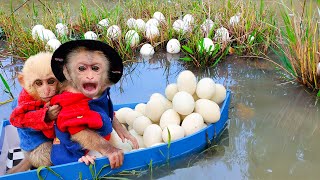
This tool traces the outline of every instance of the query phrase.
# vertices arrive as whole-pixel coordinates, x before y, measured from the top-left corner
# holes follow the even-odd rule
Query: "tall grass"
[[[280,60],[282,64],[291,74],[295,78],[300,82],[305,85],[309,88],[315,90],[320,90],[320,73],[317,74],[317,67],[320,60],[320,28],[319,26],[320,18],[319,5],[316,9],[313,1],[308,2],[304,0],[301,8],[301,12],[297,11],[300,10],[295,8],[286,6],[282,1],[283,11],[281,11],[281,15],[283,22],[283,26],[278,29],[280,33],[280,37],[278,43],[278,50],[277,52],[280,56]],[[291,5],[293,2],[291,0]]]

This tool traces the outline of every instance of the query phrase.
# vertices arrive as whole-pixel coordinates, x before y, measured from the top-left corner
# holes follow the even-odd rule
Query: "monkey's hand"
[[[108,157],[108,158],[110,162],[111,169],[120,167],[123,163],[124,157],[123,151],[122,150],[117,148],[113,146],[108,142],[108,143],[104,145],[104,147],[100,152],[102,155]]]
[[[49,106],[48,111],[47,111],[45,120],[46,122],[50,122],[56,119],[57,119],[58,115],[59,114],[61,110],[61,106],[57,105],[52,105],[54,106]]]
[[[127,139],[133,144],[133,148],[136,149],[140,148],[139,147],[139,145],[135,137],[130,134],[120,123],[115,117],[114,115],[113,123],[113,127],[117,133],[120,138],[121,138],[123,143],[124,143],[126,138]]]
[[[95,156],[85,155],[86,156],[81,156],[83,157],[79,158],[78,162],[83,162],[87,165],[92,164],[96,163],[95,162],[96,157]]]

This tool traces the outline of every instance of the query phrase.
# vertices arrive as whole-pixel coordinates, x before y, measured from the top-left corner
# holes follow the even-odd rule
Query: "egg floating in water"
[[[55,35],[51,30],[47,29],[43,29],[42,31],[38,31],[38,35],[39,39],[46,42],[50,40],[51,39],[56,39],[56,36]]]
[[[171,137],[170,141],[174,141],[182,138],[186,135],[185,134],[184,128],[178,125],[174,124],[171,124],[167,126],[163,129],[162,134],[162,138],[164,142],[168,143],[169,141],[169,134],[170,132],[170,137]]]
[[[141,114],[145,115],[145,111],[146,105],[145,103],[140,103],[136,105],[134,110],[141,113]]]
[[[101,20],[100,20],[97,25],[98,28],[101,29],[107,29],[108,28],[110,23],[108,19],[106,18]]]
[[[133,122],[133,126],[132,127],[135,131],[136,132],[140,135],[143,135],[145,128],[152,124],[152,122],[148,117],[144,116],[139,116],[141,117],[137,117]]]
[[[159,30],[156,26],[152,25],[148,26],[146,26],[146,30],[145,34],[147,39],[152,40],[154,40],[160,36],[160,34]]]
[[[220,104],[225,100],[227,91],[226,92],[226,88],[221,84],[215,84],[215,92],[211,99],[213,101],[218,104]]]
[[[123,108],[122,108],[115,112],[115,116],[118,120],[120,123],[126,123],[125,117],[126,117],[129,112],[133,111],[131,108],[125,107]]]
[[[174,110],[180,114],[185,115],[191,114],[193,111],[195,107],[195,103],[193,97],[188,93],[184,91],[179,91],[179,92],[175,94],[172,101],[173,107]]]
[[[97,34],[92,31],[88,31],[84,34],[84,38],[87,39],[93,40],[97,40],[98,37]]]
[[[217,122],[220,118],[220,107],[214,102],[210,100],[206,99],[200,99],[195,102],[195,112],[200,114],[203,118],[206,123],[213,123]]]
[[[185,135],[187,136],[192,134],[202,129],[204,124],[204,120],[202,116],[200,114],[196,113],[192,113],[185,117],[181,125],[182,127],[185,131]]]
[[[238,13],[237,14],[231,17],[229,21],[229,24],[233,26],[237,25],[240,21],[240,15],[242,14]]]
[[[165,17],[162,13],[157,11],[157,12],[154,13],[153,16],[154,19],[158,20],[158,21],[163,23],[164,21],[165,23]]]
[[[162,141],[162,130],[160,126],[155,124],[151,124],[153,125],[149,125],[144,131],[143,136],[144,143],[146,147],[150,147],[155,144],[163,142]]]
[[[42,25],[40,24],[36,24],[38,25],[33,26],[32,31],[32,36],[35,41],[39,36],[38,36],[41,32],[42,34],[42,31],[46,28]]]
[[[134,129],[131,129],[130,131],[129,129],[129,133],[136,138],[137,141],[139,145],[139,148],[145,148],[144,141],[143,142],[143,137],[137,133]]]
[[[166,49],[168,53],[173,53],[171,54],[179,53],[180,51],[181,46],[179,41],[176,39],[173,39],[169,40],[167,44]]]
[[[159,21],[157,19],[153,18],[149,19],[146,23],[146,27],[151,26],[159,27]]]
[[[215,39],[220,41],[225,42],[230,40],[229,33],[227,29],[223,27],[222,27],[218,29],[217,28],[215,35],[214,39],[215,37]]]
[[[170,84],[166,87],[165,92],[165,94],[168,100],[172,101],[173,98],[175,94],[179,91],[178,88],[177,84],[175,83],[171,83],[173,84]]]
[[[203,38],[203,42],[202,42],[203,44],[202,45],[200,44],[201,42],[200,40],[198,47],[199,51],[203,51],[204,50],[206,52],[210,54],[212,54],[213,50],[214,52],[215,46],[213,42],[210,38]]]
[[[185,70],[180,73],[179,74],[177,80],[177,84],[179,92],[180,91],[184,91],[192,95],[193,94],[194,94],[196,90],[197,82],[195,75],[190,71],[189,70]]]
[[[59,24],[56,24],[56,33],[60,36],[64,36],[68,34],[68,29],[67,25],[61,23],[57,23]]]
[[[166,110],[161,116],[159,126],[163,129],[169,125],[170,124],[180,125],[180,117],[178,113],[172,109],[170,109]]]
[[[197,85],[196,90],[196,94],[199,98],[208,99],[212,98],[213,94],[214,96],[215,90],[215,82],[210,78],[204,78],[200,80]]]
[[[121,35],[121,31],[120,27],[116,25],[114,25],[110,26],[107,30],[107,37],[112,40],[114,40],[118,39]]]
[[[142,46],[140,50],[140,54],[144,56],[151,56],[155,53],[154,49],[152,45],[147,43],[148,44],[145,44]]]
[[[131,110],[133,111],[129,111],[124,118],[126,123],[130,126],[132,127],[133,125],[134,120],[138,117],[142,116],[144,115],[139,112],[135,111]]]
[[[136,19],[132,18],[130,18],[126,21],[128,22],[126,23],[129,29],[133,29],[136,28]]]
[[[59,40],[55,39],[50,39],[47,43],[45,49],[48,51],[55,51],[61,44],[61,42]]]
[[[141,32],[145,32],[146,27],[146,23],[141,19],[137,19],[136,22],[136,26],[137,30]]]
[[[125,37],[125,40],[128,45],[129,43],[131,47],[133,47],[137,46],[140,42],[140,38],[138,33],[134,30],[130,30],[126,33]]]

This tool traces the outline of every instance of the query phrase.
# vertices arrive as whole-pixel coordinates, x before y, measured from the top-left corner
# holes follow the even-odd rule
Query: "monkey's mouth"
[[[97,86],[97,84],[95,83],[84,83],[83,85],[83,89],[86,91],[91,92],[96,90]]]

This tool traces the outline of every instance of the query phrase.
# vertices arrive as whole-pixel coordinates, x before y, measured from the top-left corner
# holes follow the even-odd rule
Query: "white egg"
[[[144,115],[145,115],[145,111],[146,105],[145,103],[140,103],[135,106],[135,111],[137,111]]]
[[[201,50],[206,52],[210,54],[214,51],[215,46],[213,42],[210,38],[203,38],[203,43],[202,41],[203,45],[202,46],[200,45],[201,41],[199,43],[198,48],[200,52]]]
[[[56,39],[56,37],[54,33],[50,30],[46,29],[41,30],[43,31],[38,31],[38,37],[43,41],[49,41],[51,39]]]
[[[134,29],[136,26],[136,19],[132,18],[130,18],[126,21],[128,22],[126,23],[129,29]]]
[[[122,108],[115,112],[115,116],[118,120],[120,123],[126,123],[125,117],[126,117],[129,112],[133,111],[131,108],[125,107],[123,108]]]
[[[172,107],[172,102],[170,101],[165,97],[161,94],[159,93],[153,93],[150,98],[150,100],[155,98],[160,100],[165,108],[165,110],[171,109]]]
[[[156,143],[150,146],[150,147],[154,147],[164,145],[166,143],[163,142],[159,142],[161,143]]]
[[[121,31],[120,27],[116,25],[114,25],[110,26],[107,30],[107,37],[113,40],[114,40],[118,39],[121,35]]]
[[[320,61],[317,65],[317,75],[320,76]]]
[[[141,54],[145,56],[151,56],[155,53],[154,49],[152,45],[147,43],[148,44],[144,44],[141,48],[140,50],[140,54]]]
[[[170,84],[166,87],[165,92],[165,94],[167,98],[167,100],[168,98],[171,102],[174,96],[178,91],[178,87],[176,83],[171,83],[173,84]]]
[[[55,51],[61,44],[61,42],[59,40],[55,39],[50,39],[47,43],[45,48],[46,48],[47,51]]]
[[[211,99],[213,101],[218,104],[222,103],[225,100],[226,96],[226,88],[221,84],[215,84],[215,92]]]
[[[111,136],[109,142],[115,147],[123,150],[123,152],[130,152],[132,150],[132,146],[127,141],[123,142],[122,141],[122,140],[114,129],[113,130],[111,133]]]
[[[141,19],[137,19],[136,22],[136,26],[137,30],[141,32],[145,32],[146,27],[146,23]]]
[[[150,147],[155,144],[157,143],[161,143],[162,141],[162,130],[160,126],[155,124],[152,124],[147,127],[144,132],[143,135],[144,145],[145,143],[146,147]]]
[[[135,111],[130,111],[126,114],[125,119],[126,123],[130,126],[134,126],[133,125],[134,120],[138,117],[139,117],[144,115],[139,112]]]
[[[160,34],[159,30],[156,26],[152,25],[150,26],[146,26],[146,38],[150,40],[154,40],[160,36]]]
[[[248,38],[249,43],[254,41],[255,37],[253,35],[249,35]]]
[[[110,23],[108,19],[106,18],[107,19],[103,19],[98,22],[97,27],[100,29],[104,29],[108,28]]]
[[[139,148],[145,148],[144,142],[143,141],[143,137],[137,133],[134,129],[131,129],[129,132],[131,135],[135,137],[139,145]]]
[[[215,82],[210,78],[203,78],[198,82],[197,86],[196,91],[197,96],[200,98],[204,99],[208,99],[212,98],[215,92]]]
[[[173,24],[173,29],[178,32],[184,32],[184,22],[180,19],[176,20]]]
[[[174,97],[173,98],[172,102],[173,106],[173,109],[180,114],[185,115],[191,114],[193,111],[195,107],[195,103],[193,97],[188,93],[184,91],[179,91],[181,92],[176,93]]]
[[[201,30],[205,37],[207,37],[209,34],[214,25],[214,22],[210,19],[206,19],[200,27]]]
[[[157,13],[156,11],[153,15],[153,19],[154,18],[160,22],[165,22],[165,17],[162,13],[157,11]]]
[[[64,36],[68,34],[68,29],[67,25],[61,23],[57,23],[59,24],[56,24],[56,33],[60,36]]]
[[[168,143],[169,141],[169,132],[170,134],[170,138],[171,136],[170,142],[183,138],[185,135],[185,133],[184,128],[178,125],[174,124],[171,124],[169,125],[163,129],[162,134],[162,138],[164,142]]]
[[[128,45],[129,43],[131,47],[133,47],[137,46],[140,42],[140,38],[138,33],[134,30],[130,30],[126,33],[125,37],[125,40]]]
[[[220,118],[220,107],[214,102],[210,100],[206,99],[200,99],[196,101],[195,106],[195,112],[200,114],[203,118],[206,123],[213,123],[217,122]]]
[[[43,25],[39,24],[34,26],[33,25],[32,32],[32,36],[35,41],[38,37],[39,32],[42,32],[45,28]]]
[[[133,126],[132,127],[139,135],[143,135],[145,128],[152,124],[152,122],[148,117],[144,116],[139,116],[141,117],[137,117],[133,122]]]
[[[225,42],[230,40],[229,33],[227,29],[223,27],[219,28],[218,28],[215,33],[215,37],[214,38],[219,41]]]
[[[233,26],[237,25],[240,21],[240,15],[242,14],[238,13],[237,15],[231,17],[229,21],[229,24]]]
[[[170,40],[169,40],[167,44],[166,49],[168,53],[174,53],[172,54],[178,53],[180,52],[180,48],[181,48],[180,42],[176,39],[172,39]]]
[[[178,90],[181,91],[185,91],[192,95],[193,94],[195,93],[197,82],[195,75],[190,71],[189,70],[185,70],[181,72],[180,72],[178,76],[177,81]]]
[[[159,122],[160,118],[162,114],[166,109],[165,106],[161,100],[157,98],[153,98],[149,100],[146,105],[146,115],[151,121],[155,123]]]
[[[186,14],[183,18],[184,23],[188,25],[193,25],[194,23],[194,17],[190,14]]]
[[[85,40],[86,39],[95,40],[98,38],[97,34],[92,31],[87,31],[84,35]]]
[[[180,121],[180,116],[177,112],[172,109],[170,109],[166,110],[161,116],[159,126],[163,129],[169,125],[169,124],[173,124],[180,125],[181,119]]]
[[[153,18],[149,19],[146,23],[146,27],[151,26],[159,27],[159,21],[157,19]]]
[[[196,113],[189,114],[191,115],[186,116],[181,125],[185,131],[185,135],[187,136],[192,134],[202,129],[203,128],[204,120],[202,116],[200,114]]]

